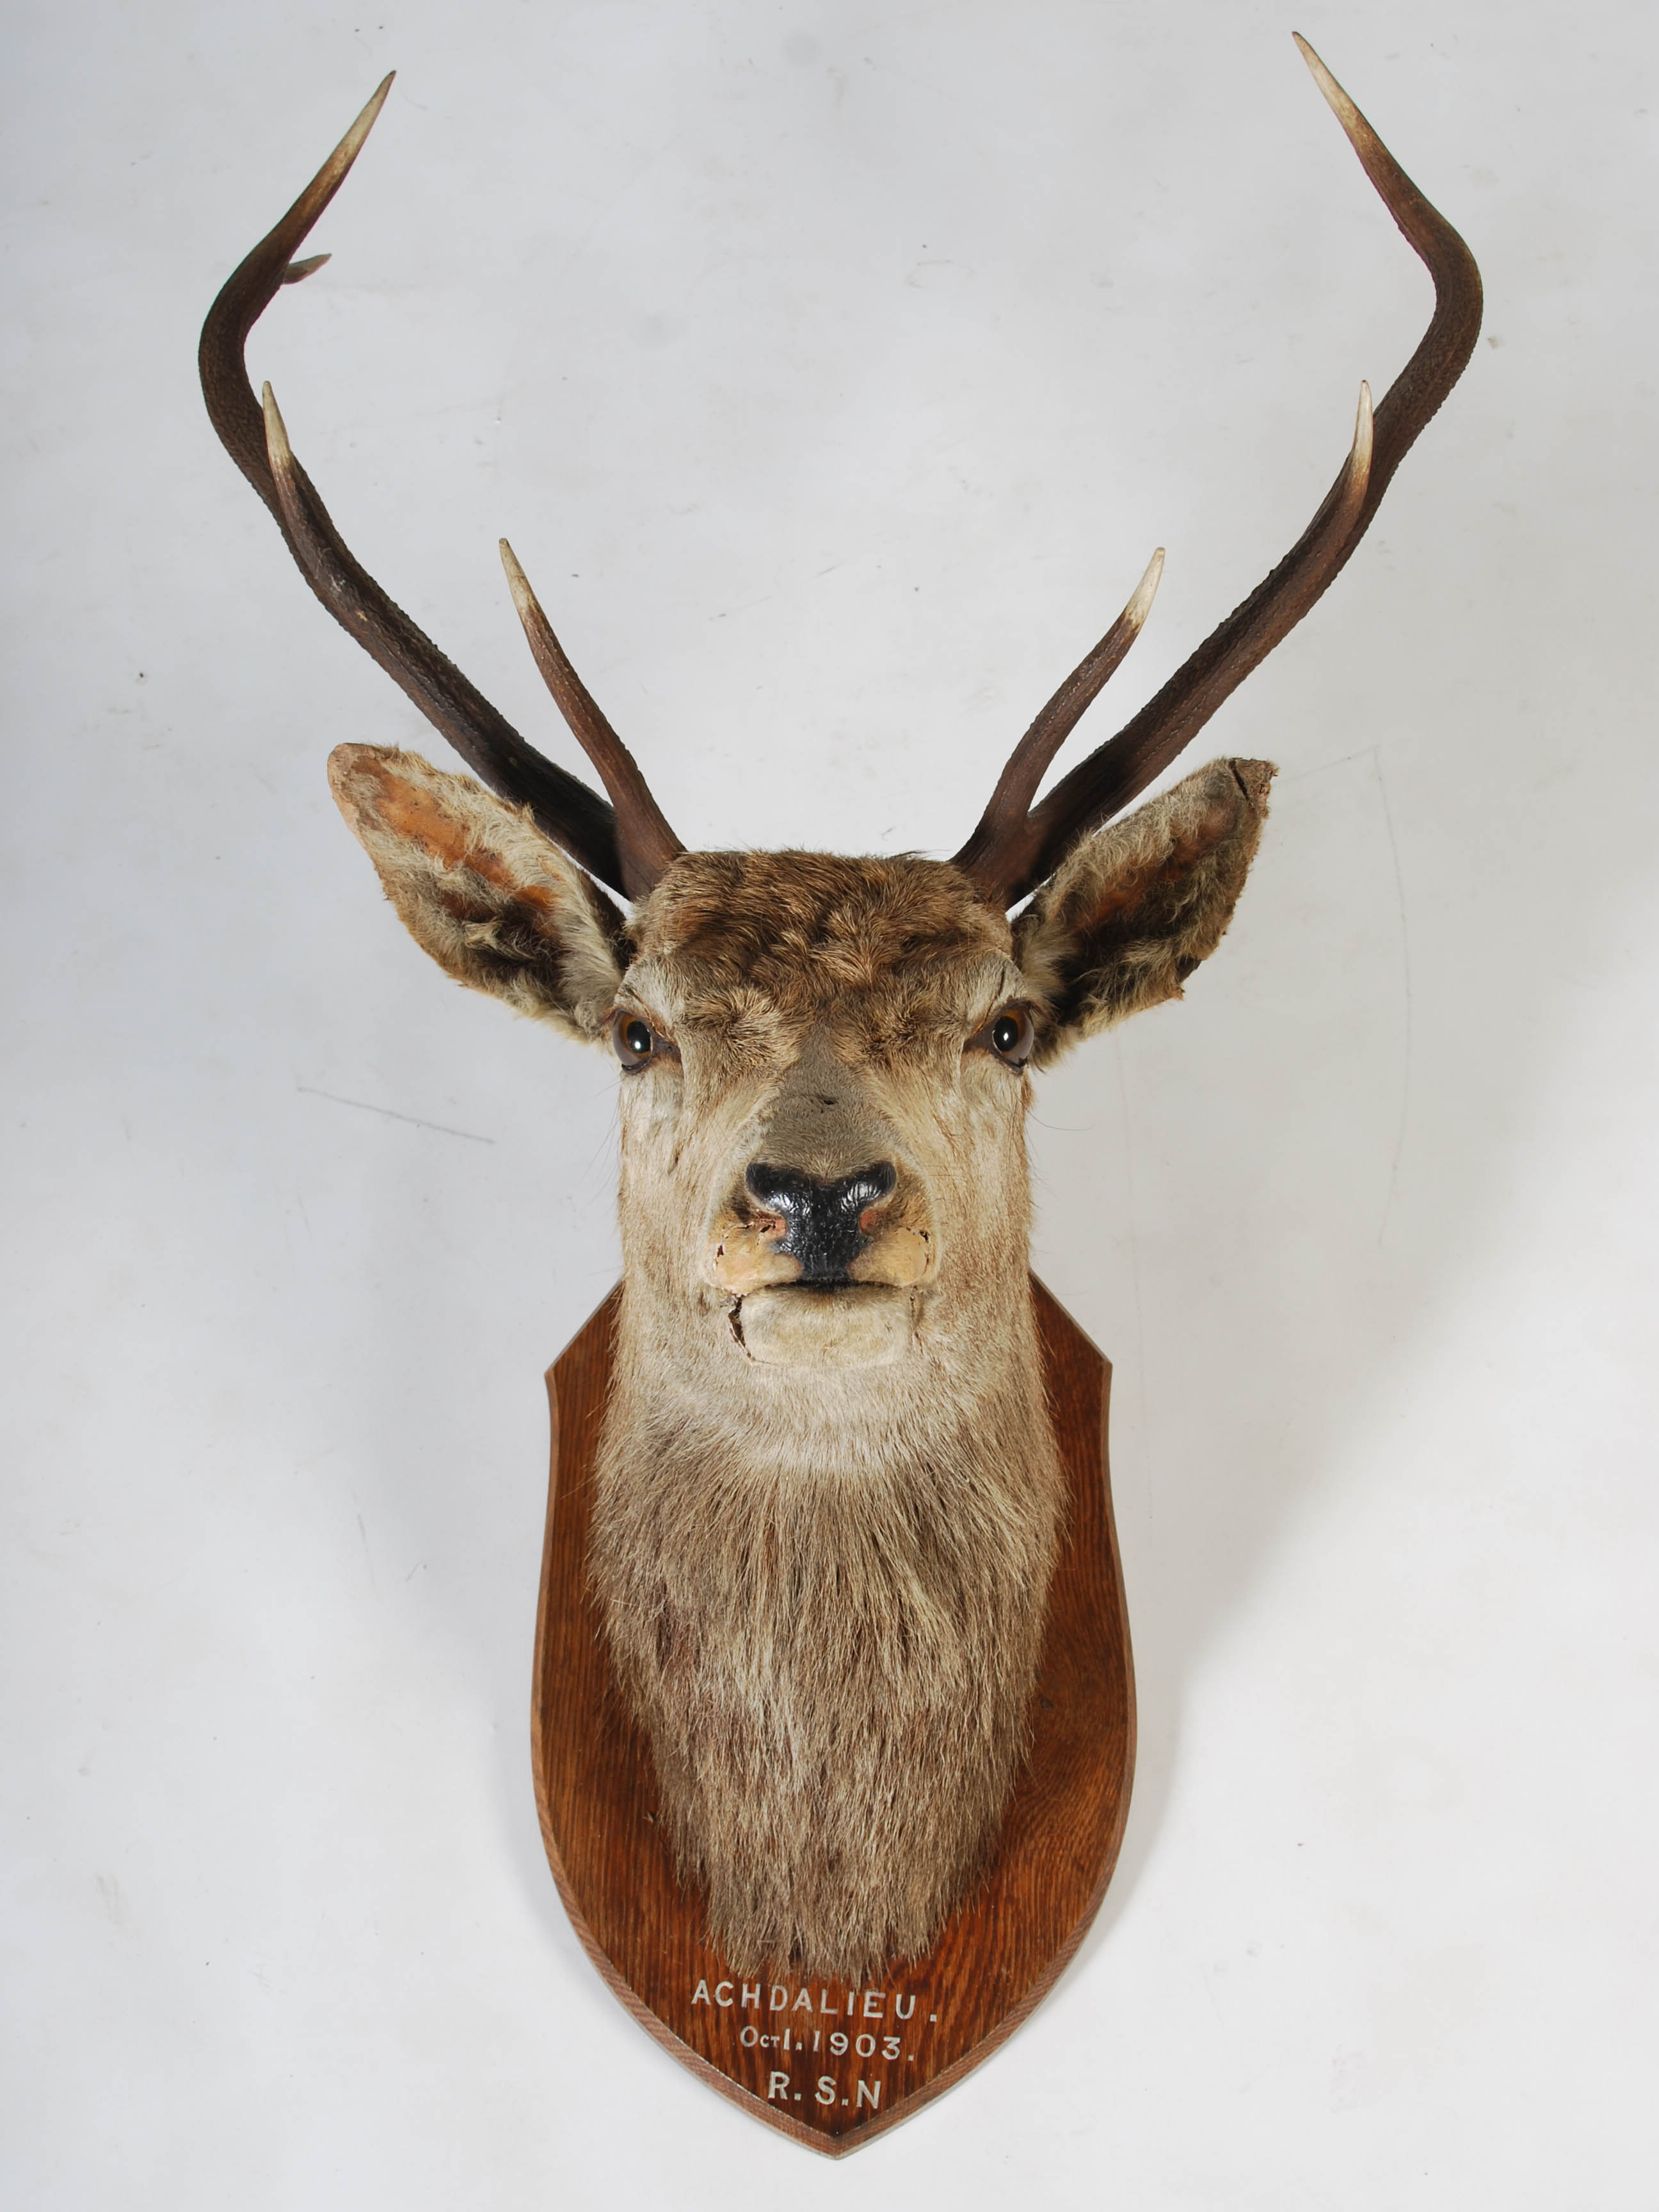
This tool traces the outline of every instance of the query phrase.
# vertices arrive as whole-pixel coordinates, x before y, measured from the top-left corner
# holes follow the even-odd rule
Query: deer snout
[[[876,1211],[891,1194],[898,1178],[890,1163],[880,1162],[833,1181],[820,1180],[799,1170],[757,1162],[747,1167],[744,1181],[750,1198],[784,1224],[783,1235],[769,1239],[774,1249],[799,1261],[799,1282],[822,1284],[849,1281],[854,1263],[863,1252],[877,1226]]]
[[[830,1178],[760,1161],[744,1170],[740,1188],[716,1216],[702,1254],[702,1270],[707,1282],[737,1297],[793,1285],[838,1291],[854,1285],[908,1289],[922,1285],[934,1270],[935,1243],[922,1193],[889,1162],[879,1162],[847,1176]]]

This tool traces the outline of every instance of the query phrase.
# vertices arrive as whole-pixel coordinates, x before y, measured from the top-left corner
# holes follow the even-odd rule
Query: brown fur
[[[1015,927],[1016,956],[1042,994],[1050,1018],[1040,1035],[1036,1062],[1046,1066],[1083,1038],[1182,993],[1184,980],[1217,947],[1227,927],[1259,843],[1273,769],[1266,763],[1237,760],[1212,762],[1144,806],[1083,840],[1034,898]]]
[[[708,1882],[711,1919],[735,1965],[792,1957],[821,1972],[863,1972],[889,1954],[915,1952],[978,1869],[998,1824],[1020,1754],[1056,1534],[1060,1480],[1041,1391],[1024,1261],[1028,1231],[1022,1076],[962,1044],[1018,986],[1006,923],[939,863],[720,854],[681,860],[637,918],[638,955],[622,994],[678,1042],[682,1062],[623,1085],[625,1290],[617,1382],[600,1465],[594,1565],[621,1675],[650,1732],[664,1802],[686,1867]],[[743,1218],[742,1170],[753,1158],[781,1159],[829,1178],[886,1158],[899,1174],[891,1201],[939,1250],[937,1281],[903,1301],[904,1357],[849,1367],[770,1364],[750,1357],[741,1335],[744,1304],[706,1272],[694,1232],[713,1205]]]
[[[466,778],[437,771],[418,756],[362,744],[337,747],[329,762],[331,785],[342,813],[374,862],[389,898],[415,939],[456,981],[505,1000],[516,1012],[544,1020],[582,1042],[599,1036],[621,978],[623,920],[604,892],[536,828],[527,809],[516,811]]]
[[[712,1932],[733,1964],[862,1975],[889,1957],[917,1954],[988,1860],[1020,1759],[1059,1528],[1061,1477],[1042,1392],[1028,1277],[1027,1076],[970,1042],[1010,1002],[1033,1008],[1040,1058],[1169,995],[1221,938],[1259,836],[1269,770],[1259,763],[1216,763],[1076,848],[1012,930],[948,863],[787,853],[682,854],[625,927],[600,892],[511,807],[410,757],[356,747],[336,755],[336,790],[409,927],[453,975],[579,1036],[602,1036],[613,1007],[644,1018],[667,1044],[620,1085],[624,1291],[614,1386],[600,1455],[592,1566],[620,1680],[650,1739],[664,1809],[687,1875],[706,1884]],[[744,1173],[757,1159],[830,1180],[889,1162],[896,1183],[871,1216],[858,1286],[826,1292],[786,1286]]]

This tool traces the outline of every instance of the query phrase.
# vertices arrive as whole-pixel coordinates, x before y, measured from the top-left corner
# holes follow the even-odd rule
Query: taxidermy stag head
[[[706,1885],[710,1929],[735,1966],[793,1959],[808,1972],[860,1973],[883,1958],[915,1954],[987,1862],[1021,1756],[1060,1520],[1060,1477],[1034,1340],[1024,1124],[1033,1071],[1133,1012],[1174,997],[1226,930],[1263,827],[1271,766],[1224,758],[1122,815],[1326,589],[1356,549],[1398,465],[1467,364],[1480,326],[1480,281],[1471,257],[1305,44],[1302,52],[1385,206],[1432,276],[1437,302],[1425,336],[1374,416],[1364,386],[1350,454],[1301,539],[1124,728],[1036,799],[1044,772],[1145,622],[1163,562],[1156,554],[1127,606],[1019,739],[970,838],[951,860],[683,848],[632,757],[568,661],[509,548],[501,550],[536,664],[607,792],[609,804],[521,738],[356,562],[292,452],[269,386],[256,402],[242,366],[246,337],[277,290],[321,264],[294,255],[344,179],[386,96],[389,78],[309,187],[230,278],[206,319],[199,362],[210,415],[324,605],[392,677],[480,781],[386,747],[342,745],[329,764],[334,794],[409,931],[453,978],[614,1055],[619,1064],[623,1287],[617,1370],[600,1458],[593,1568],[617,1674],[647,1735],[684,1874]]]

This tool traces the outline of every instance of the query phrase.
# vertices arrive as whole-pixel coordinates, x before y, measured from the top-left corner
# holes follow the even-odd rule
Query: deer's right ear
[[[605,894],[536,826],[530,814],[491,793],[469,777],[440,772],[417,756],[387,748],[354,744],[337,747],[328,762],[331,784],[340,811],[373,861],[387,896],[411,934],[451,976],[583,1041],[600,1041],[629,954],[623,919]]]

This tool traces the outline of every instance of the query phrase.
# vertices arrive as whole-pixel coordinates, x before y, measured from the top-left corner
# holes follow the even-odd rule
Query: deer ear
[[[623,920],[605,894],[536,826],[529,813],[490,793],[470,777],[440,772],[417,756],[387,748],[343,744],[329,758],[330,781],[341,812],[374,864],[388,897],[412,935],[451,976],[585,1042],[600,1038],[628,957]]]
[[[1099,830],[1075,847],[1014,925],[1014,954],[1050,1018],[1039,1026],[1038,1064],[1051,1062],[1080,1040],[1164,1000],[1180,996],[1186,976],[1214,950],[1225,931],[1259,842],[1273,767],[1260,761],[1223,760],[1212,763],[1133,813]]]

